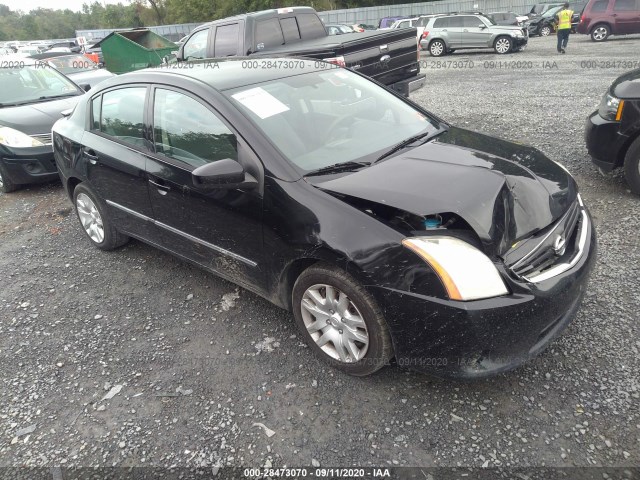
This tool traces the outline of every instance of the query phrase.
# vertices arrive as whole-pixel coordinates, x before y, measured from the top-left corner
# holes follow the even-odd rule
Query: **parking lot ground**
[[[536,146],[573,172],[594,218],[599,238],[599,256],[583,306],[573,324],[540,357],[513,372],[470,384],[447,381],[405,371],[392,364],[370,378],[352,378],[335,371],[314,358],[297,333],[291,314],[244,290],[136,241],[108,254],[92,247],[81,231],[66,195],[58,184],[34,186],[0,198],[0,466],[284,466],[467,466],[505,467],[640,466],[640,288],[640,198],[630,195],[620,174],[601,176],[591,162],[584,147],[583,124],[613,79],[626,70],[620,63],[592,65],[580,62],[638,61],[639,36],[593,44],[586,36],[573,35],[566,55],[555,54],[555,38],[532,38],[526,51],[501,57],[490,52],[460,52],[438,59],[422,54],[428,84],[411,98],[453,124]],[[470,59],[474,68],[430,63]],[[268,436],[258,422],[275,432]]]

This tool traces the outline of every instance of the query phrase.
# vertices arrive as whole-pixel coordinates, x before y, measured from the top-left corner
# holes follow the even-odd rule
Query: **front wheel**
[[[371,374],[388,364],[393,355],[392,345],[386,322],[379,307],[372,296],[349,274],[335,267],[320,264],[312,266],[303,272],[294,285],[292,297],[292,306],[296,323],[304,339],[317,356],[334,367],[354,376],[363,376]]]
[[[625,157],[624,166],[625,178],[632,192],[637,195],[640,195],[640,136],[630,146]]]
[[[77,216],[85,233],[96,247],[103,250],[111,250],[123,245],[128,242],[129,237],[118,232],[108,216],[104,204],[88,185],[82,183],[75,188],[74,193],[74,205]]]
[[[505,54],[510,52],[513,46],[513,42],[510,38],[502,36],[498,38],[495,42],[494,46],[494,50],[499,54]]]
[[[19,185],[14,184],[9,177],[6,171],[2,165],[0,165],[0,192],[9,193],[19,189]]]
[[[446,52],[446,46],[442,40],[433,40],[429,47],[429,51],[432,56],[437,57],[444,55]]]
[[[610,33],[610,29],[606,24],[602,24],[596,26],[591,33],[591,37],[592,41],[599,42],[605,41],[609,37]]]

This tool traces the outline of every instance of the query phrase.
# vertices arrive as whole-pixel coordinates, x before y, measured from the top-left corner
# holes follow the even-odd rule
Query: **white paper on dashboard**
[[[289,108],[284,104],[260,87],[251,89],[231,95],[233,98],[238,101],[262,119],[264,119],[289,110]]]

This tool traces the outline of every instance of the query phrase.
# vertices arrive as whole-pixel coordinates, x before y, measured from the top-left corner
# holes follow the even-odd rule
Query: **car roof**
[[[219,91],[246,86],[318,71],[330,71],[329,67],[339,69],[335,65],[320,61],[294,57],[260,57],[259,63],[268,65],[280,62],[287,62],[287,68],[247,68],[247,62],[258,62],[254,57],[235,57],[231,59],[205,60],[188,62],[188,68],[184,62],[136,71],[120,75],[104,83],[105,87],[120,85],[126,83],[153,83],[166,80],[171,77],[176,78],[191,79],[202,82]]]

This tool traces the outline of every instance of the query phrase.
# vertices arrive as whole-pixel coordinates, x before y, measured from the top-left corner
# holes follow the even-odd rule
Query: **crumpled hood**
[[[9,127],[20,131],[29,135],[49,133],[53,125],[58,119],[62,118],[62,112],[69,109],[73,108],[81,96],[75,96],[52,101],[9,107],[0,108],[0,125]]]
[[[549,225],[561,216],[576,198],[577,190],[575,182],[565,169],[549,159],[537,149],[458,128],[453,127],[432,141],[360,171],[324,181],[328,177],[309,177],[308,181],[324,190],[386,205],[418,215],[426,215],[451,212],[460,216],[474,229],[484,243],[497,254],[502,254],[516,242]]]

